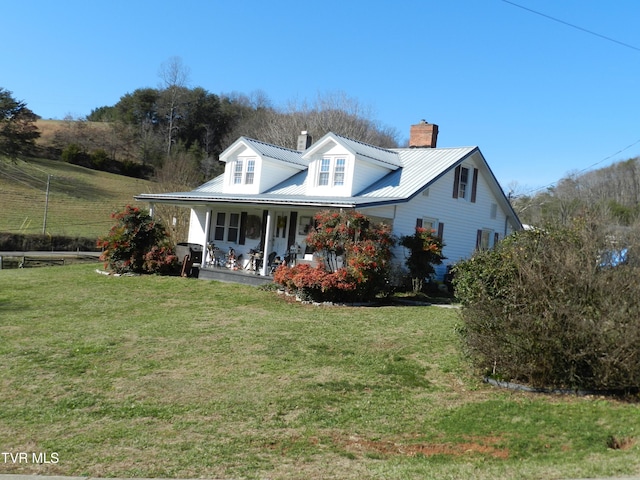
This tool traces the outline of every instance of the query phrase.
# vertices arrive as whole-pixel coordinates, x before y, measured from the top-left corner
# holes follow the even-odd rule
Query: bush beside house
[[[614,264],[606,260],[620,246],[606,230],[582,221],[571,227],[519,232],[504,240],[493,250],[479,252],[455,268],[455,292],[462,303],[462,332],[469,354],[479,368],[494,378],[544,387],[594,390],[637,390],[640,384],[640,268],[629,258]],[[634,252],[632,246],[626,251]]]
[[[337,211],[326,210],[318,213],[314,218],[314,227],[306,238],[306,244],[313,249],[318,260],[317,267],[306,264],[299,264],[292,267],[283,266],[277,269],[273,280],[289,291],[294,292],[306,299],[320,302],[329,301],[357,301],[371,300],[387,288],[391,265],[391,250],[395,243],[389,226],[375,223],[361,213],[353,210]]]
[[[112,214],[112,218],[116,220],[108,235],[98,240],[98,246],[104,250],[100,258],[105,262],[105,268],[116,273],[170,273],[174,271],[178,260],[169,242],[169,237],[162,223],[153,219],[149,214],[136,207],[127,206],[123,211]]]

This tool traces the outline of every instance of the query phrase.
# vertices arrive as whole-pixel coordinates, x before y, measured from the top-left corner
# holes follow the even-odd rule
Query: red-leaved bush
[[[103,250],[100,259],[105,262],[105,268],[117,273],[168,273],[172,271],[177,263],[177,258],[169,244],[169,239],[165,229],[161,222],[155,220],[147,213],[142,211],[137,207],[126,206],[123,211],[114,213],[111,216],[116,222],[107,235],[98,239],[97,246]]]
[[[314,217],[315,226],[306,238],[306,242],[315,252],[316,257],[319,261],[317,266],[302,264],[291,267],[282,266],[276,270],[273,280],[289,291],[294,292],[305,299],[320,301],[370,300],[383,291],[388,284],[392,248],[395,242],[388,225],[372,223],[364,214],[353,210],[337,211],[321,211]]]

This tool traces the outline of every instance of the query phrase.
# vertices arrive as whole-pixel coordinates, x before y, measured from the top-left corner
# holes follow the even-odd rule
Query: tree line
[[[588,211],[593,219],[614,226],[629,228],[640,225],[640,158],[636,157],[615,163],[606,167],[582,173],[575,173],[565,176],[554,186],[533,195],[517,195],[511,200],[523,223],[540,227],[550,223],[567,226],[571,224],[575,218],[582,216]]]
[[[223,167],[218,160],[219,154],[240,136],[247,136],[261,141],[295,149],[298,135],[304,129],[317,138],[330,131],[382,147],[398,147],[398,132],[375,121],[372,109],[340,92],[320,94],[314,100],[292,101],[283,106],[275,106],[264,92],[215,94],[201,87],[190,87],[189,70],[177,56],[161,65],[159,72],[160,84],[157,88],[144,87],[124,94],[116,104],[97,107],[84,118],[65,118],[62,128],[58,129],[50,147],[36,151],[35,141],[39,135],[34,123],[39,117],[26,107],[26,103],[14,99],[9,91],[0,88],[1,154],[12,156],[42,155],[54,159],[60,159],[85,166],[135,176],[146,176],[161,182],[170,182],[166,187],[192,187],[222,172]]]

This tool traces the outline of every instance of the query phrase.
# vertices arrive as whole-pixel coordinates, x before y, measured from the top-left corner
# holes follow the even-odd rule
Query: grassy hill
[[[93,238],[106,234],[112,223],[110,214],[128,204],[137,205],[148,208],[148,204],[137,204],[132,197],[136,194],[150,192],[153,182],[93,170],[53,160],[35,159],[12,161],[0,156],[0,232],[35,234],[42,233],[45,214],[47,179],[50,174],[49,199],[47,211],[46,232],[51,235],[63,235]]]

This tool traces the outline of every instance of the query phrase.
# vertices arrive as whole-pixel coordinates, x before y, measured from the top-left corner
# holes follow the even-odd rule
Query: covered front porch
[[[243,205],[220,203],[208,203],[197,205],[191,205],[188,236],[188,243],[201,247],[200,278],[213,278],[244,283],[259,284],[271,281],[273,270],[283,263],[292,264],[305,261],[312,262],[312,256],[306,246],[305,239],[312,226],[316,208],[289,208],[254,205]]]

